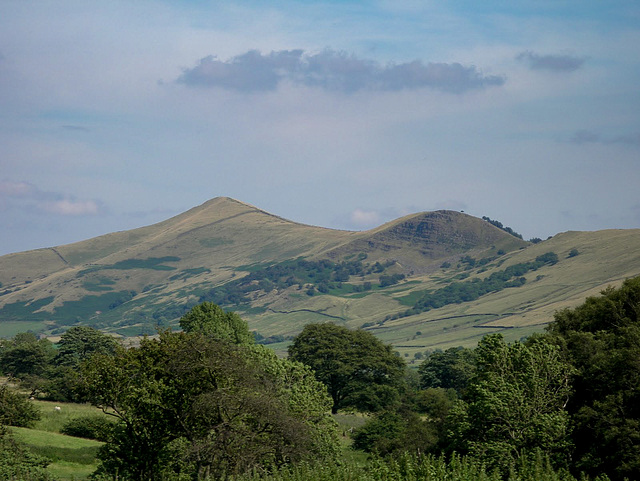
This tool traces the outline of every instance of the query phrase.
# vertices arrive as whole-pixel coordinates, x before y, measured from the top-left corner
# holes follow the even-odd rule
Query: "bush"
[[[66,423],[61,430],[61,434],[77,437],[107,442],[116,424],[104,416],[96,415],[89,415],[75,418]]]
[[[46,472],[45,468],[48,464],[48,460],[42,457],[32,453],[23,445],[15,441],[12,437],[5,433],[0,433],[0,479],[7,480],[38,481],[53,481],[56,479]]]
[[[34,423],[40,419],[41,415],[37,407],[23,396],[17,393],[11,392],[6,385],[0,386],[0,424],[21,427],[31,427]]]

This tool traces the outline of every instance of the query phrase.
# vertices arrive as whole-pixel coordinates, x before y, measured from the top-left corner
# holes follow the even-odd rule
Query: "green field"
[[[46,469],[61,480],[75,480],[79,481],[87,478],[97,467],[96,454],[102,443],[94,440],[78,438],[59,434],[65,423],[74,418],[81,416],[101,414],[101,410],[87,404],[55,403],[35,400],[34,402],[38,407],[42,414],[41,420],[31,429],[14,427],[10,429],[17,440],[25,444],[31,451],[52,461]],[[55,409],[56,406],[61,407],[59,411]]]

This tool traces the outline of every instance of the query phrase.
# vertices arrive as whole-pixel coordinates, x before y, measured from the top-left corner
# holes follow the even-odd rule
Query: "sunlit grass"
[[[36,400],[32,402],[40,409],[41,414],[41,418],[33,427],[37,430],[59,433],[64,425],[72,419],[83,416],[103,414],[101,410],[89,404],[65,403],[60,403]],[[61,410],[56,410],[56,405]]]
[[[84,479],[98,467],[96,457],[98,450],[103,443],[94,440],[82,439],[48,431],[15,427],[10,429],[16,439],[25,445],[33,452],[52,461],[47,468],[50,473],[62,479],[72,479],[79,480]]]

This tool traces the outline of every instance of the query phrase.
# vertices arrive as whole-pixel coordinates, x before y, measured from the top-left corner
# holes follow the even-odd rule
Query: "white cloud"
[[[0,181],[0,197],[6,196],[9,197],[21,197],[26,196],[32,193],[36,190],[34,186],[26,182]]]
[[[94,216],[99,214],[101,210],[100,205],[96,200],[79,200],[69,195],[60,193],[43,191],[36,186],[30,183],[22,181],[17,182],[8,180],[0,181],[0,202],[4,211],[11,209],[15,211],[30,212],[37,212],[65,216]]]
[[[91,200],[85,201],[75,201],[67,199],[62,200],[43,202],[41,205],[43,210],[50,213],[65,216],[97,215],[99,213],[99,209],[97,203]]]
[[[351,220],[353,224],[360,228],[376,226],[380,223],[380,214],[375,211],[368,211],[357,208],[351,214]]]

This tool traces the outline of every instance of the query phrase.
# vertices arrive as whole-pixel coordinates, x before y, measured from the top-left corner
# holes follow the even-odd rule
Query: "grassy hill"
[[[207,299],[239,312],[267,342],[285,341],[309,322],[331,321],[351,327],[370,329],[409,358],[428,349],[474,344],[485,333],[500,331],[513,340],[542,329],[556,310],[581,303],[585,297],[640,273],[640,230],[620,230],[563,233],[538,244],[527,243],[485,221],[459,212],[443,211],[412,214],[365,232],[342,231],[298,224],[229,198],[217,198],[163,222],[125,232],[118,232],[73,244],[0,256],[0,336],[8,336],[28,329],[54,337],[73,325],[86,324],[127,337],[155,333],[158,327],[176,326],[178,318],[190,307]],[[549,252],[555,254],[555,262],[535,262]]]

